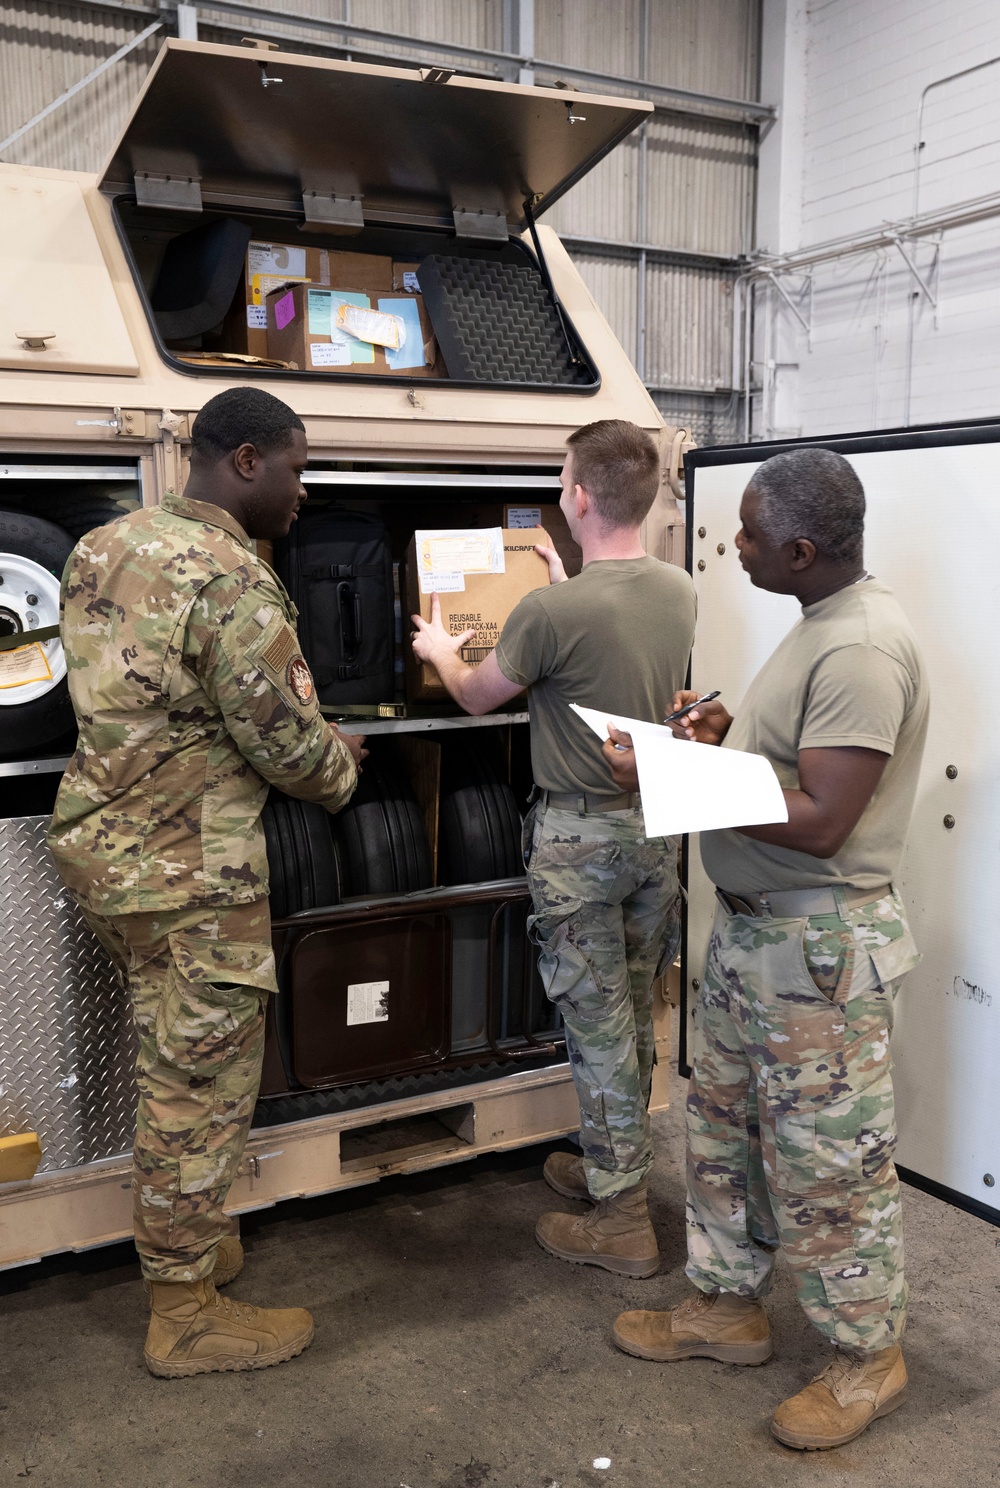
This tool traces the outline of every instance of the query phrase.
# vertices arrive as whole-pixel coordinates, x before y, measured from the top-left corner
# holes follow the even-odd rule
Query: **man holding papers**
[[[704,703],[676,727],[690,739],[765,755],[784,788],[787,822],[702,833],[701,857],[720,899],[701,992],[688,1101],[688,1274],[698,1291],[670,1313],[630,1312],[616,1320],[614,1340],[628,1353],[660,1361],[707,1357],[732,1363],[763,1364],[773,1351],[763,1299],[769,1289],[777,1250],[783,1249],[805,1316],[834,1346],[833,1358],[811,1384],[777,1408],[772,1434],[788,1446],[811,1449],[841,1446],[904,1401],[907,1379],[899,1343],[907,1315],[899,1189],[892,1158],[896,1134],[888,1047],[895,990],[919,959],[893,882],[910,818],[927,726],[928,694],[917,640],[891,592],[862,568],[864,492],[848,461],[828,450],[800,449],[764,462],[744,493],[737,547],[752,584],[799,599],[803,614],[752,684],[735,720],[719,703]],[[604,749],[618,784],[629,785],[631,750]],[[679,692],[675,708],[698,696]]]
[[[659,457],[651,436],[632,424],[610,419],[586,426],[569,439],[559,503],[584,557],[583,571],[568,581],[554,552],[545,549],[552,583],[522,599],[505,624],[496,649],[475,669],[457,655],[466,636],[450,636],[441,625],[436,599],[429,624],[414,616],[414,653],[436,668],[448,692],[468,713],[484,714],[528,687],[535,800],[524,826],[525,853],[533,904],[532,933],[540,948],[540,970],[548,995],[561,1011],[580,1108],[581,1157],[553,1153],[545,1165],[545,1179],[560,1196],[589,1202],[587,1214],[543,1214],[535,1236],[551,1255],[636,1277],[654,1275],[660,1258],[646,1203],[646,1178],[653,1158],[648,1111],[654,1053],[651,983],[673,957],[678,934],[676,844],[669,838],[647,839],[636,794],[617,788],[593,732],[569,704],[589,704],[651,722],[684,679],[694,636],[694,586],[686,572],[645,555],[639,529],[658,491]]]

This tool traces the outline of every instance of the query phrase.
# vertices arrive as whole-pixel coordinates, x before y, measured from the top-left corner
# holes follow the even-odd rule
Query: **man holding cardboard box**
[[[448,634],[435,597],[430,622],[414,615],[413,650],[419,661],[433,665],[449,694],[467,713],[484,714],[528,688],[535,801],[524,823],[524,844],[534,911],[531,922],[546,991],[562,1014],[580,1109],[581,1158],[555,1152],[545,1163],[545,1180],[562,1196],[590,1202],[588,1214],[545,1213],[535,1229],[540,1245],[558,1258],[640,1278],[654,1275],[660,1259],[647,1208],[646,1181],[653,1157],[648,1110],[653,1065],[652,982],[674,955],[678,931],[676,842],[645,837],[639,796],[619,793],[589,729],[568,705],[577,703],[655,722],[685,677],[694,633],[695,594],[688,574],[645,554],[639,531],[658,489],[658,453],[648,433],[625,421],[604,419],[572,434],[561,476],[560,506],[583,556],[583,572],[569,581],[554,549],[539,547],[549,566],[550,586],[526,594],[505,622],[496,647],[475,667],[460,659],[471,632]]]

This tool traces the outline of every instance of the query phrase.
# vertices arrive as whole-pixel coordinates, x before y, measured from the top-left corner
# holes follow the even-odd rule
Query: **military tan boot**
[[[243,1248],[239,1237],[227,1235],[220,1238],[217,1246],[215,1264],[211,1276],[211,1281],[217,1288],[231,1283],[242,1271],[245,1258]],[[143,1279],[147,1300],[151,1295],[149,1279]]]
[[[837,1349],[831,1362],[805,1389],[782,1403],[775,1412],[771,1425],[772,1434],[784,1445],[802,1450],[819,1450],[837,1447],[852,1441],[873,1421],[891,1413],[905,1401],[907,1393],[907,1373],[899,1344],[868,1355],[859,1355]]]
[[[311,1343],[314,1331],[311,1315],[303,1309],[262,1309],[219,1296],[210,1279],[193,1283],[151,1282],[151,1316],[145,1347],[145,1361],[150,1372],[160,1378],[175,1378],[213,1372],[259,1369],[293,1358]]]
[[[582,1157],[563,1152],[554,1152],[546,1159],[543,1169],[543,1177],[550,1188],[563,1197],[591,1202]]]
[[[636,1278],[647,1278],[655,1274],[660,1263],[656,1238],[648,1215],[646,1182],[618,1194],[598,1202],[587,1215],[580,1217],[554,1212],[543,1214],[537,1224],[535,1234],[540,1245],[551,1254],[566,1261],[599,1266],[606,1270]]]
[[[215,1264],[211,1277],[212,1282],[216,1288],[229,1284],[241,1273],[244,1265],[244,1252],[239,1236],[223,1235],[217,1244]]]
[[[636,1357],[662,1362],[707,1358],[734,1364],[759,1365],[771,1358],[773,1348],[767,1315],[760,1301],[728,1293],[706,1294],[699,1291],[670,1312],[638,1311],[623,1312],[614,1323],[613,1340],[619,1348]]]

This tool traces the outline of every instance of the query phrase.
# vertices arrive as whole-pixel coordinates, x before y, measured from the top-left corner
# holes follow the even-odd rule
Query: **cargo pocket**
[[[204,1080],[217,1079],[233,1062],[245,1056],[249,1045],[259,1034],[267,995],[276,989],[273,954],[267,946],[207,940],[177,932],[168,936],[171,955],[167,986],[157,1009],[155,1035],[159,1060],[189,1076]]]
[[[803,1198],[817,1198],[858,1185],[876,1176],[892,1155],[896,1140],[893,1093],[888,1052],[888,1032],[881,1039],[866,1037],[844,1051],[800,1067],[792,1084],[778,1086],[769,1079],[768,1092],[773,1114],[775,1176],[779,1192]]]

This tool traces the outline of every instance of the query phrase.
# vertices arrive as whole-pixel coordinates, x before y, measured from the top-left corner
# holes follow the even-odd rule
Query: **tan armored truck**
[[[359,816],[320,842],[315,820],[281,799],[266,811],[281,995],[273,1002],[263,1094],[231,1205],[236,1213],[571,1133],[579,1122],[564,1046],[540,987],[525,929],[527,898],[517,834],[530,778],[524,705],[482,718],[461,717],[445,702],[407,697],[399,624],[401,567],[416,531],[512,529],[558,523],[558,474],[567,435],[587,421],[618,416],[650,429],[663,451],[663,488],[647,527],[650,552],[671,558],[680,439],[664,422],[558,239],[535,219],[648,115],[645,103],[261,50],[168,40],[101,175],[0,165],[0,644],[0,890],[4,902],[0,1050],[0,1267],[116,1240],[130,1234],[129,1162],[134,1108],[128,1001],[63,893],[44,845],[45,824],[73,737],[61,646],[43,634],[57,622],[59,570],[73,543],[90,528],[184,485],[190,425],[203,402],[228,385],[254,382],[288,401],[305,420],[311,452],[308,510],[342,510],[382,529],[397,624],[387,660],[394,677],[375,698],[329,704],[328,713],[370,736],[376,777]],[[655,1105],[665,1102],[666,1004],[658,1000]],[[357,601],[337,586],[342,623]]]

